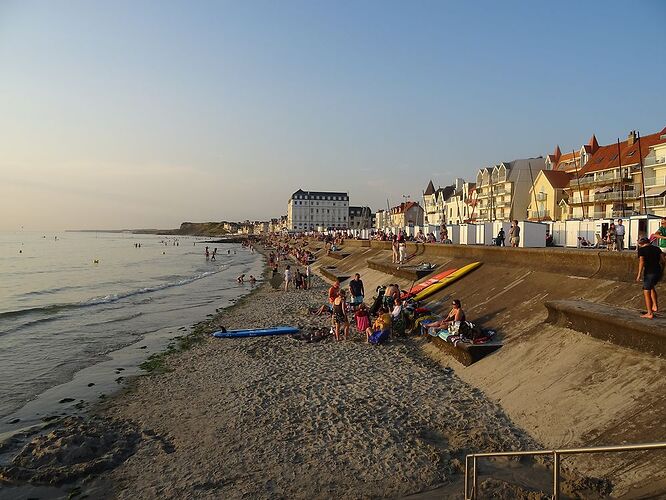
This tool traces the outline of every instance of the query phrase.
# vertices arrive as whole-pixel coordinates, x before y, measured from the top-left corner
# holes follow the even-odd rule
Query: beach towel
[[[381,331],[376,331],[372,334],[371,334],[369,338],[369,342],[374,345],[376,345],[380,344],[384,342],[388,339],[389,335],[389,330],[379,330]]]
[[[363,332],[368,328],[370,327],[370,320],[368,315],[357,315],[355,316],[356,322],[356,327],[359,332]]]

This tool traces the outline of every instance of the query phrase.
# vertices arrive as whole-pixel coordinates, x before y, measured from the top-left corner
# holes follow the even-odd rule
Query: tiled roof
[[[590,157],[585,165],[580,171],[580,175],[584,175],[593,172],[611,169],[619,166],[621,161],[622,166],[634,165],[639,164],[639,143],[637,139],[631,144],[626,140],[620,143],[620,153],[618,159],[618,147],[617,143],[602,146]],[[645,136],[640,138],[641,153],[646,156],[651,146],[662,143],[666,143],[666,138],[662,137],[666,134],[666,127],[659,132]]]
[[[397,206],[392,208],[391,211],[394,214],[407,212],[410,209],[415,206],[421,207],[420,206],[417,202],[410,201],[408,202],[404,202]]]
[[[568,186],[570,181],[573,177],[571,174],[563,171],[551,170],[543,170],[542,173],[546,178],[553,188],[563,188]]]

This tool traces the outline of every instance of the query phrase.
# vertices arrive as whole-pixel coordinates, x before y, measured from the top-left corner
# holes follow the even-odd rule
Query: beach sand
[[[398,340],[377,348],[369,345],[356,333],[353,340],[336,342],[330,337],[314,343],[289,338],[213,339],[168,361],[169,373],[137,380],[134,391],[113,400],[103,412],[106,417],[135,422],[160,438],[143,440],[136,453],[102,479],[118,498],[178,498],[186,497],[251,498],[355,498],[403,496],[462,479],[465,454],[475,450],[512,450],[537,446],[533,439],[510,422],[502,410],[480,392],[422,354],[418,341]],[[223,313],[214,322],[227,328],[260,327],[296,323],[304,330],[327,331],[329,319],[309,314],[309,308],[320,305],[328,285],[316,277],[313,290],[284,292],[265,285],[248,300]]]
[[[114,458],[95,468],[78,465],[73,474],[61,469],[65,477],[83,479],[82,491],[93,497],[120,498],[352,498],[401,497],[434,489],[421,498],[461,498],[465,454],[476,451],[532,449],[542,447],[478,389],[460,379],[452,368],[444,367],[425,354],[422,339],[395,339],[383,346],[371,346],[352,328],[351,340],[336,342],[328,333],[330,319],[310,313],[325,301],[328,284],[314,276],[312,290],[280,291],[279,274],[273,284],[265,283],[251,295],[200,327],[210,332],[222,325],[229,329],[297,324],[305,333],[325,334],[321,340],[310,342],[286,336],[239,339],[215,339],[209,336],[191,349],[166,358],[166,372],[136,379],[127,391],[106,402],[86,424],[71,421],[45,441],[52,456],[66,458],[77,454],[77,440],[68,440],[67,425],[94,445],[108,429],[122,437],[127,446],[111,449]],[[540,498],[495,479],[482,481],[481,491],[497,498]],[[58,460],[36,460],[46,449],[33,445],[20,460],[21,466],[40,465],[32,474],[49,475],[49,467],[60,467]],[[563,491],[575,491],[595,483],[578,480],[573,472],[563,486]],[[90,472],[102,473],[90,480],[85,479]],[[20,471],[27,479],[31,471]]]

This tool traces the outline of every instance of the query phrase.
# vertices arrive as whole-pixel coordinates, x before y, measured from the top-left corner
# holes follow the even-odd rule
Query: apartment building
[[[446,203],[455,191],[455,185],[452,185],[435,189],[431,179],[423,193],[424,224],[440,225],[446,221]]]
[[[347,193],[337,192],[305,191],[301,189],[293,193],[288,202],[287,225],[289,230],[316,230],[321,227],[328,229],[344,229],[348,228],[349,206],[349,198]]]

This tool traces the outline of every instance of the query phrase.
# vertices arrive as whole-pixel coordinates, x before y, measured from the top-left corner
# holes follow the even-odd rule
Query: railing
[[[638,195],[638,193],[632,190],[627,191],[617,191],[602,193],[596,193],[594,196],[594,201],[620,201],[624,199],[635,199]]]
[[[650,166],[655,165],[662,164],[666,163],[666,157],[656,157],[653,155],[654,156],[650,156],[646,157],[643,163],[644,166]]]
[[[509,457],[524,456],[553,456],[553,500],[559,500],[560,496],[559,488],[560,472],[560,460],[562,456],[567,455],[602,453],[609,453],[633,451],[660,450],[666,450],[666,442],[656,443],[632,445],[563,449],[557,450],[543,450],[489,453],[480,453],[467,455],[465,460],[464,495],[465,500],[473,500],[477,498],[478,484],[478,478],[477,467],[479,458]],[[469,487],[470,477],[470,460],[472,464],[471,471],[471,479],[472,483],[471,496]]]
[[[587,186],[599,183],[608,183],[624,181],[631,181],[631,178],[623,175],[615,174],[610,175],[598,175],[595,177],[583,177],[579,179],[572,179],[569,184],[569,188],[576,188],[580,183],[580,186]]]
[[[658,207],[665,206],[666,204],[666,198],[662,196],[663,197],[650,198],[646,198],[645,201],[645,205],[648,207]]]
[[[666,176],[663,176],[659,177],[653,177],[645,178],[644,181],[645,187],[662,186],[666,185]]]
[[[532,219],[544,219],[542,218],[550,217],[550,210],[539,210],[535,211],[529,211],[529,218]]]

